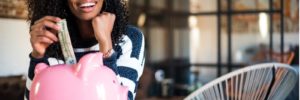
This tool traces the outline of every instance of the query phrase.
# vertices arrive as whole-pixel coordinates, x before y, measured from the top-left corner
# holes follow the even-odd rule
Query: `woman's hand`
[[[40,58],[44,57],[45,51],[46,53],[46,48],[51,44],[58,41],[58,39],[56,35],[58,31],[61,28],[55,24],[61,20],[61,19],[57,17],[51,16],[46,16],[36,21],[30,28],[30,39],[31,45],[33,49],[32,53],[30,54],[35,58]]]
[[[94,31],[95,36],[100,46],[100,52],[105,53],[106,53],[110,50],[112,49],[112,40],[111,35],[113,28],[115,20],[115,18],[116,18],[114,14],[106,12],[103,12],[92,20],[92,24]]]

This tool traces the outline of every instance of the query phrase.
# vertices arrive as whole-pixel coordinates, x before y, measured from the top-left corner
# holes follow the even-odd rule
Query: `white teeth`
[[[94,6],[96,4],[94,3],[84,3],[79,6],[81,7],[87,7]]]

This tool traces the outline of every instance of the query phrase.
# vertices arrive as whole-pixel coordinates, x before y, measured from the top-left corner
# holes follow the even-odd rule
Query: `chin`
[[[97,15],[98,14],[94,14],[92,15],[83,15],[75,16],[80,20],[85,21],[89,21],[96,17]]]

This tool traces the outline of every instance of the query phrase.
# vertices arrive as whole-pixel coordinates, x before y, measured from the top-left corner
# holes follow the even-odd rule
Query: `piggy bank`
[[[35,71],[35,76],[32,85],[30,89],[30,100],[127,100],[128,88],[120,85],[118,81],[115,73],[109,68],[103,65],[102,57],[102,53],[91,53],[83,56],[77,64],[70,65],[64,64],[52,66],[50,67],[44,63],[40,63],[36,66]]]

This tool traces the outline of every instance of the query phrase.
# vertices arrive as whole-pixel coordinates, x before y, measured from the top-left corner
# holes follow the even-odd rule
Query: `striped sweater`
[[[104,65],[105,65],[112,69],[116,74],[118,78],[121,85],[127,86],[129,89],[128,96],[129,100],[133,100],[135,98],[138,82],[142,74],[144,66],[144,45],[145,47],[144,41],[144,37],[142,33],[136,28],[128,25],[127,32],[123,35],[122,42],[114,46],[114,50],[115,52],[109,58],[103,59]],[[45,57],[40,59],[36,59],[31,56],[31,53],[30,56],[30,64],[28,72],[28,76],[26,82],[25,96],[24,98],[28,100],[30,91],[29,90],[31,86],[32,81],[34,77],[34,71],[36,64],[41,63],[41,62],[46,63],[50,65],[62,64],[65,62],[63,61],[55,58],[49,57]],[[74,50],[77,61],[84,55],[88,53],[94,52],[98,52],[99,51],[99,47],[98,43],[93,43],[93,45],[89,47],[85,48],[76,48],[76,46],[74,46]]]

